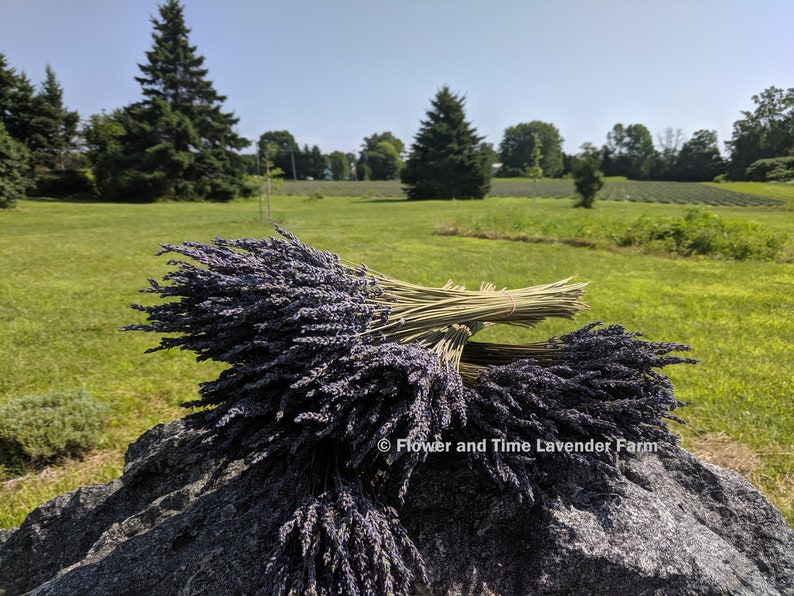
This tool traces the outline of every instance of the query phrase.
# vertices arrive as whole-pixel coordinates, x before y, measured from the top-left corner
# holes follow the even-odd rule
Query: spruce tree
[[[0,52],[0,122],[5,123],[8,119],[11,113],[11,109],[12,96],[17,85],[18,78],[15,69],[10,67],[4,54]]]
[[[229,200],[239,193],[245,169],[244,160],[236,151],[250,144],[232,130],[239,120],[232,114],[221,110],[226,97],[218,94],[208,79],[203,57],[189,41],[190,30],[185,23],[183,5],[177,0],[169,0],[158,7],[160,19],[153,18],[152,48],[146,53],[147,63],[139,65],[142,75],[135,80],[141,84],[143,99],[125,108],[120,119],[126,131],[122,139],[123,178],[117,186],[123,199],[152,200],[160,198],[183,200],[209,199],[214,200]]]
[[[5,126],[7,132],[13,139],[26,145],[30,145],[30,139],[33,133],[32,124],[35,112],[34,101],[34,87],[23,71],[19,73],[13,68],[9,66],[5,56],[0,52],[0,120]]]
[[[481,143],[483,137],[478,136],[476,130],[465,118],[464,99],[452,93],[445,85],[431,102],[432,109],[427,111],[427,119],[422,122],[411,149],[410,155],[400,176],[409,199],[483,199],[490,189],[491,165],[488,161],[489,154]]]
[[[8,207],[25,194],[25,190],[29,187],[32,173],[32,164],[28,148],[31,131],[30,124],[33,116],[33,103],[34,87],[23,73],[17,73],[16,69],[10,67],[4,54],[0,53],[0,207]]]
[[[29,183],[28,173],[29,169],[28,164],[29,160],[27,148],[8,134],[2,121],[0,121],[0,208],[12,207],[18,198],[23,198]]]
[[[62,171],[66,169],[66,156],[77,148],[77,132],[79,117],[77,112],[66,109],[63,104],[63,91],[52,68],[48,64],[45,69],[46,77],[39,93],[32,99],[33,115],[29,123],[31,130],[27,141],[35,164],[49,169]]]

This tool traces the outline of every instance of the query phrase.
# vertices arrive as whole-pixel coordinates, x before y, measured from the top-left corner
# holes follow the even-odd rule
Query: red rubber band
[[[510,312],[503,316],[506,317],[510,317],[516,310],[516,302],[514,297],[506,290],[502,290],[501,292],[505,294],[510,298],[512,306]]]

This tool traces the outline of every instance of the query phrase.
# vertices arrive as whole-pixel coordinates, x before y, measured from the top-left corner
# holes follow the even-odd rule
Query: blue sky
[[[564,151],[574,154],[586,140],[601,146],[614,123],[643,123],[655,137],[666,127],[681,128],[687,137],[698,129],[716,129],[721,143],[730,139],[733,122],[754,107],[750,97],[768,87],[794,87],[794,2],[787,0],[363,0],[185,0],[186,21],[218,91],[228,97],[224,107],[239,117],[238,133],[253,139],[268,130],[289,130],[300,143],[317,144],[324,151],[358,151],[364,136],[390,130],[409,145],[437,89],[444,85],[466,96],[467,116],[486,139],[497,147],[507,126],[538,119],[556,124],[565,140]],[[151,45],[151,16],[157,15],[158,0],[0,0],[0,53],[37,83],[43,81],[45,64],[51,64],[64,89],[66,105],[84,118],[103,109],[108,111],[139,99],[140,88],[133,78]]]

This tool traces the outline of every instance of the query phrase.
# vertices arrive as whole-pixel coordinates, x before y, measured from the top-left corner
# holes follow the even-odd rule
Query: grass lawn
[[[408,201],[371,194],[363,197],[332,197],[310,200],[297,195],[273,198],[272,218],[306,242],[407,281],[442,286],[449,278],[473,288],[486,280],[505,288],[555,281],[575,274],[590,283],[585,300],[592,310],[575,321],[548,321],[532,331],[502,326],[485,331],[479,339],[517,342],[544,339],[598,320],[644,332],[648,339],[691,344],[699,365],[668,368],[680,399],[694,404],[676,413],[689,422],[680,428],[684,445],[703,457],[744,473],[794,522],[794,373],[790,351],[794,341],[794,267],[791,263],[672,258],[629,251],[596,250],[566,245],[436,235],[435,227],[450,221],[469,221],[487,214],[524,212],[551,222],[573,216],[613,222],[681,216],[687,206],[668,204],[601,202],[592,211],[572,210],[567,199],[489,198],[483,201]],[[0,213],[0,350],[0,401],[57,389],[84,389],[112,406],[114,415],[99,449],[81,461],[70,461],[17,478],[5,478],[0,487],[0,527],[16,526],[36,504],[77,486],[106,481],[120,474],[126,445],[151,426],[185,414],[178,404],[195,396],[198,382],[214,378],[221,369],[212,363],[196,364],[191,354],[175,351],[143,354],[158,341],[154,335],[116,331],[120,326],[141,320],[128,304],[155,298],[137,293],[149,277],[159,278],[169,269],[165,258],[153,256],[160,243],[269,235],[272,228],[259,224],[256,200],[219,204],[173,204],[132,205],[24,200],[14,209]],[[794,238],[794,188],[775,185],[743,185],[737,192],[769,195],[785,201],[780,207],[706,207],[710,211],[733,220],[753,220]]]

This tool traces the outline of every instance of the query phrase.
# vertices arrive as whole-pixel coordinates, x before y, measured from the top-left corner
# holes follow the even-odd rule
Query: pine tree
[[[16,69],[10,67],[4,54],[0,53],[0,207],[8,207],[25,194],[25,190],[29,187],[32,173],[32,162],[27,146],[31,131],[30,127],[33,111],[33,100],[34,88],[23,72],[18,75]]]
[[[16,87],[18,78],[15,69],[11,68],[8,64],[6,56],[0,52],[0,122],[5,123],[9,118],[11,111],[11,106],[12,96]]]
[[[16,69],[9,67],[5,56],[0,52],[0,120],[5,126],[8,135],[19,142],[29,146],[30,139],[33,133],[31,124],[35,114],[34,99],[34,87],[23,71],[17,74]]]
[[[62,171],[66,169],[66,156],[77,148],[76,140],[79,117],[77,112],[66,109],[63,104],[63,91],[52,68],[48,64],[45,69],[46,77],[39,93],[34,96],[32,104],[34,113],[29,123],[31,128],[27,141],[35,164],[43,166],[49,169]]]
[[[143,100],[126,107],[121,117],[124,128],[122,158],[125,162],[123,178],[117,186],[123,198],[141,200],[164,198],[183,200],[207,199],[228,201],[239,192],[245,170],[243,158],[235,151],[243,148],[250,143],[232,130],[239,120],[233,114],[221,111],[226,97],[218,94],[207,77],[208,70],[203,67],[204,57],[197,54],[197,48],[189,42],[190,29],[185,24],[183,7],[178,0],[169,0],[159,7],[160,20],[153,18],[153,46],[146,54],[148,63],[139,65],[142,75],[135,80],[142,86]]]
[[[2,121],[0,121],[0,208],[6,208],[12,206],[18,198],[24,197],[26,189],[29,185],[28,173],[29,169],[28,164],[29,160],[27,148],[8,134]]]
[[[464,99],[450,92],[448,87],[444,86],[432,101],[432,109],[427,112],[427,119],[423,121],[412,146],[410,155],[401,174],[401,180],[406,186],[406,191],[409,199],[483,199],[490,188],[491,171],[488,156],[481,143],[483,137],[478,136],[474,127],[465,120]]]

